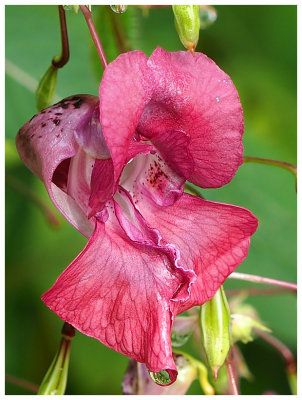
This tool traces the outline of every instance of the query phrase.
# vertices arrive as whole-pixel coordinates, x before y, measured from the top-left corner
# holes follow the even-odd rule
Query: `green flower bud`
[[[198,43],[199,35],[200,24],[199,11],[199,5],[172,5],[172,7],[174,14],[175,27],[179,35],[180,40],[185,47],[193,53]]]
[[[110,5],[110,8],[116,13],[120,14],[124,13],[127,9],[128,6],[126,5]]]
[[[236,313],[231,313],[231,335],[232,343],[239,341],[246,343],[254,340],[252,334],[254,327],[264,331],[271,332],[266,326],[261,323],[256,311],[252,306],[248,305],[241,305],[236,308]]]
[[[70,354],[71,340],[75,334],[74,328],[70,324],[65,323],[62,330],[62,338],[60,343],[59,348],[54,359],[49,368],[39,388],[38,395],[64,395],[66,387]]]
[[[56,68],[52,65],[51,65],[43,76],[40,81],[37,89],[36,90],[36,102],[38,110],[39,111],[40,111],[48,107],[51,103],[53,99],[55,93],[57,78],[57,68]]]
[[[213,372],[215,379],[217,379],[219,368],[223,365],[230,348],[230,336],[229,332],[230,326],[230,313],[228,304],[222,285],[213,298],[201,306],[200,316],[202,341],[209,365]]]

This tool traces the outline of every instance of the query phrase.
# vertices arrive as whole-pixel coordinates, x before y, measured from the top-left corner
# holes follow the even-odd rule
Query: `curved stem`
[[[108,63],[102,44],[97,32],[93,21],[91,12],[90,11],[87,6],[83,5],[80,5],[80,8],[84,16],[89,29],[93,40],[97,51],[101,62],[104,69],[105,69],[108,64]]]
[[[240,294],[244,292],[245,293],[249,296],[253,296],[264,295],[264,296],[268,295],[272,295],[287,294],[293,292],[287,288],[270,288],[266,289],[250,288],[245,288],[243,289],[230,289],[225,291],[226,295],[229,296],[234,296]]]
[[[297,167],[292,164],[286,162],[275,160],[263,158],[247,156],[243,157],[245,163],[252,162],[269,165],[279,167],[287,170],[291,172],[295,177],[296,183],[296,187],[297,185]]]
[[[289,381],[293,394],[297,394],[296,391],[296,381],[294,384],[294,380],[296,379],[297,370],[295,357],[291,351],[286,345],[276,338],[268,333],[258,328],[254,328],[254,330],[257,334],[260,337],[277,350],[281,355],[285,361],[286,369],[288,376]]]
[[[29,382],[22,379],[20,379],[9,374],[7,374],[6,373],[5,378],[6,381],[16,385],[25,389],[36,394],[38,392],[39,386],[35,384]]]
[[[270,278],[254,275],[242,273],[234,272],[229,276],[229,278],[243,280],[254,282],[256,283],[267,284],[281,287],[286,288],[290,290],[297,291],[297,284],[285,281],[278,280]]]
[[[227,357],[225,362],[227,369],[229,380],[230,386],[232,393],[232,395],[239,395],[239,392],[237,382],[235,375],[232,359],[232,355],[231,353],[232,349],[230,349],[230,350]]]
[[[60,25],[61,33],[62,51],[60,56],[53,57],[52,64],[55,68],[61,68],[68,62],[69,58],[69,46],[67,29],[65,11],[62,5],[58,6],[59,11]]]

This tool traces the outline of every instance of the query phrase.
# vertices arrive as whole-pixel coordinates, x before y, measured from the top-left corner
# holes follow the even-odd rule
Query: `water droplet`
[[[110,5],[111,9],[116,13],[120,14],[124,13],[127,9],[127,5]]]
[[[150,376],[153,381],[158,384],[163,386],[168,385],[172,382],[171,381],[169,373],[165,370],[162,370],[158,372],[153,372],[149,371]]]
[[[209,27],[216,21],[217,17],[217,12],[215,8],[211,6],[206,5],[202,5],[201,7],[200,5],[200,11],[199,15],[200,19],[200,29],[206,29]]]
[[[220,97],[217,96],[216,99],[217,103],[218,102],[220,101]]]

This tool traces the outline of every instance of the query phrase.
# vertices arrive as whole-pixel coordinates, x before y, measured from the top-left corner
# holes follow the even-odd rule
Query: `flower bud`
[[[75,334],[74,328],[70,324],[65,323],[62,330],[62,338],[57,353],[46,374],[39,388],[38,395],[64,395],[66,387],[70,354],[71,340]]]
[[[272,332],[267,327],[262,324],[258,315],[255,309],[251,306],[247,304],[242,304],[238,303],[232,310],[231,319],[231,335],[232,343],[239,341],[246,343],[253,341],[252,333],[254,328],[258,328],[263,331]]]
[[[171,340],[173,348],[174,347],[181,347],[187,342],[191,335],[198,322],[198,317],[196,313],[196,315],[184,316],[178,316],[176,317],[172,327]]]
[[[230,313],[228,304],[222,285],[213,298],[201,306],[200,320],[201,324],[201,331],[202,341],[209,365],[212,369],[215,379],[217,379],[219,369],[224,363],[230,347],[230,336],[229,332],[230,326]]]
[[[55,93],[57,78],[57,68],[52,65],[51,65],[41,79],[38,86],[36,90],[36,102],[38,110],[40,111],[48,107],[51,103]]]
[[[127,9],[128,6],[126,5],[110,5],[110,8],[116,13],[120,14],[124,13]]]
[[[179,35],[180,40],[185,47],[193,53],[198,43],[199,35],[200,24],[199,13],[199,5],[172,5],[172,7],[174,14],[175,27]]]

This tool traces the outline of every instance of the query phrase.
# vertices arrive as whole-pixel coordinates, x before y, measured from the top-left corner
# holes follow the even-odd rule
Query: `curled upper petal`
[[[114,180],[116,184],[126,161],[129,147],[132,140],[136,132],[136,128],[144,108],[150,99],[150,88],[147,84],[146,76],[147,72],[147,58],[145,54],[140,51],[135,51],[122,54],[115,60],[109,64],[104,72],[99,91],[100,99],[100,120],[104,136],[111,153],[114,167]]]
[[[150,83],[153,87],[152,99],[145,109],[139,123],[138,130],[141,134],[149,138],[156,137],[158,149],[165,145],[167,132],[175,131],[184,132],[190,139],[189,144],[183,148],[194,162],[193,171],[186,178],[197,185],[203,187],[219,187],[229,182],[242,162],[243,148],[242,144],[243,124],[243,114],[237,91],[231,80],[214,62],[202,53],[195,53],[193,57],[189,52],[167,52],[158,47],[148,60],[148,67],[150,71]],[[179,160],[179,167],[183,164],[183,160]]]
[[[228,75],[221,70],[213,61],[203,54],[197,53],[193,56],[188,52],[167,52],[158,47],[147,61],[143,53],[136,51],[121,55],[107,67],[100,88],[100,116],[104,134],[113,159],[116,183],[125,162],[130,142],[136,137],[142,141],[151,141],[167,164],[176,172],[201,187],[219,187],[229,182],[243,161],[242,135],[244,130],[242,109],[236,89]]]

